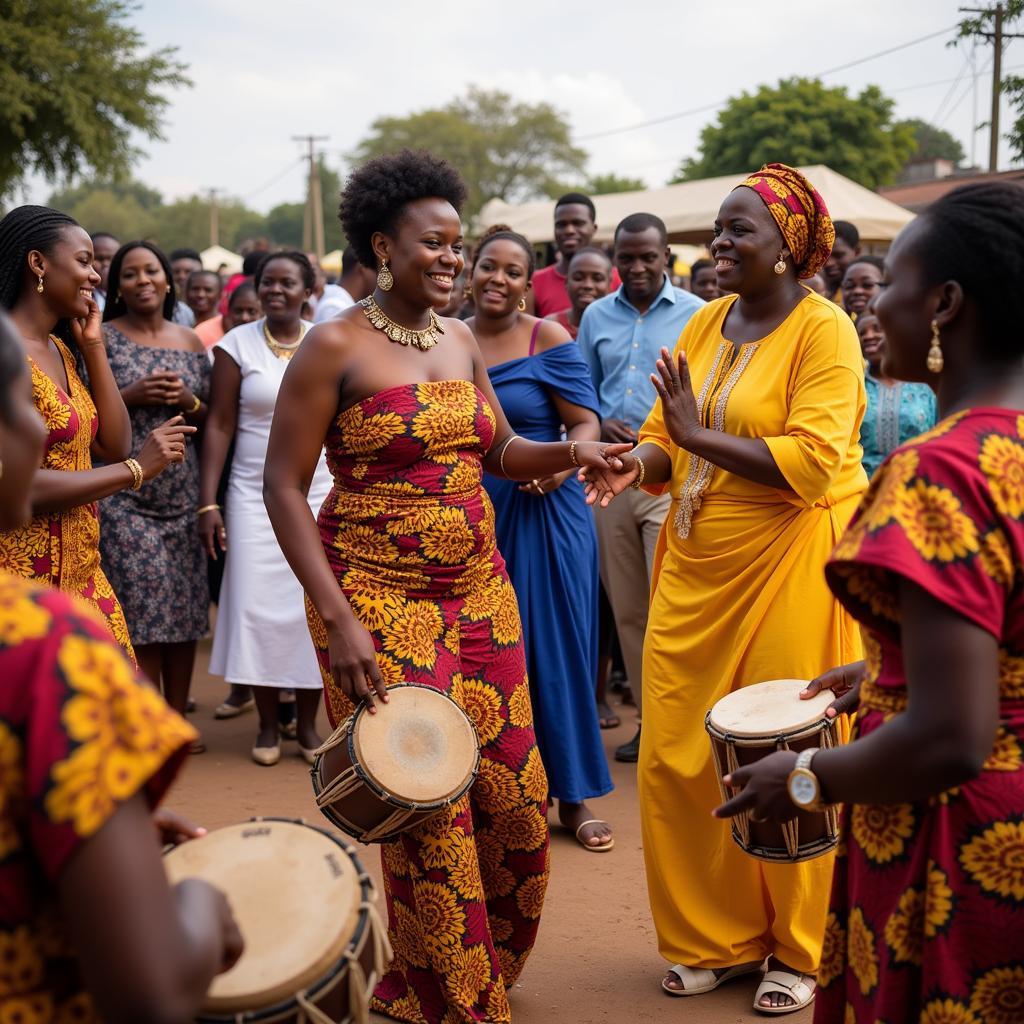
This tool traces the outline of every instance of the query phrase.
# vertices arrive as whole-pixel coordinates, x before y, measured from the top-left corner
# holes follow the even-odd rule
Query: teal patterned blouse
[[[870,478],[888,454],[900,445],[934,426],[937,418],[937,410],[934,392],[926,384],[891,381],[883,384],[869,369],[865,370],[867,405],[859,439],[864,450],[863,467]]]

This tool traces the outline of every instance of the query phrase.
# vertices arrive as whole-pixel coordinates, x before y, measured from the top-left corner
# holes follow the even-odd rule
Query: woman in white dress
[[[216,559],[218,549],[226,555],[210,669],[230,682],[254,687],[260,727],[251,756],[260,765],[273,765],[280,759],[279,689],[295,689],[297,702],[297,740],[307,761],[321,742],[314,725],[323,685],[306,623],[303,591],[282,554],[265,509],[262,493],[265,455],[278,391],[288,362],[311,324],[301,319],[300,311],[314,284],[314,271],[307,257],[299,252],[274,253],[263,260],[254,278],[265,317],[232,329],[215,347],[210,406],[202,447],[199,529],[208,553]],[[315,516],[331,488],[331,478],[322,454],[307,495]],[[232,438],[235,442],[226,499],[226,522],[216,501],[217,487]]]

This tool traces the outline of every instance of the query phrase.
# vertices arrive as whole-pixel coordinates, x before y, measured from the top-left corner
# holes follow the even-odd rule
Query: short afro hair
[[[667,228],[663,220],[655,215],[644,212],[640,212],[629,215],[618,224],[614,233],[614,241],[617,242],[621,233],[635,234],[653,229],[658,233],[660,244],[667,246],[668,242]]]
[[[848,221],[840,220],[835,220],[833,224],[836,236],[843,241],[852,249],[858,248],[860,244],[860,235],[858,230],[855,225]]]
[[[493,242],[503,240],[512,242],[522,250],[527,260],[527,280],[531,280],[536,267],[536,257],[532,245],[523,235],[512,230],[508,225],[498,224],[487,229],[477,244],[474,257],[474,262],[480,259],[486,246]]]
[[[291,262],[299,268],[299,275],[306,290],[312,290],[316,281],[316,273],[307,255],[303,252],[296,250],[282,250],[263,254],[254,274],[254,285],[259,289],[264,275],[269,264],[278,260],[283,260]]]
[[[344,232],[360,263],[370,268],[377,269],[377,260],[371,244],[372,235],[379,231],[393,236],[405,207],[416,200],[435,197],[447,200],[460,214],[467,195],[466,187],[458,171],[446,161],[427,152],[404,149],[397,153],[384,155],[370,160],[350,175],[341,194],[339,216]]]
[[[595,205],[590,197],[580,192],[570,192],[557,199],[555,205],[555,211],[564,206],[573,205],[580,205],[585,206],[589,211],[592,222],[596,222],[596,210]]]

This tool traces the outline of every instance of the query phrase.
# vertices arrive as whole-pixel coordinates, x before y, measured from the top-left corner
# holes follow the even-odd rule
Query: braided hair
[[[80,226],[68,215],[49,207],[25,205],[13,209],[0,220],[0,310],[11,311],[22,291],[28,271],[27,256],[32,251],[38,251],[48,256],[59,242],[67,228]],[[61,319],[53,332],[67,342],[71,341],[70,328],[66,319]]]
[[[165,320],[172,320],[176,303],[171,265],[165,254],[153,243],[143,240],[135,240],[122,245],[112,259],[108,274],[108,297],[104,308],[102,320],[106,322],[126,315],[128,309],[120,290],[120,280],[124,258],[130,252],[136,249],[145,249],[157,259],[163,269],[169,289],[164,298],[162,312]]]
[[[989,355],[1000,361],[1012,361],[1024,355],[1024,293],[1019,285],[1024,278],[1024,189],[1007,183],[981,183],[958,187],[930,205],[920,216],[922,229],[915,238],[914,251],[921,268],[924,284],[929,287],[953,280],[959,283],[965,296],[977,306],[983,333],[981,344]]]
[[[495,241],[504,240],[510,241],[522,249],[527,258],[527,280],[532,279],[536,265],[536,259],[534,249],[528,240],[521,234],[512,230],[508,225],[498,224],[488,228],[478,242],[475,250],[474,261],[479,260],[486,246]]]

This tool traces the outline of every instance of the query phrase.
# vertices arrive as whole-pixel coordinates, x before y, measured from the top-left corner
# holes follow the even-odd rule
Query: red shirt
[[[572,306],[565,286],[568,279],[558,271],[556,262],[549,266],[535,272],[532,278],[532,282],[535,305],[535,315],[543,318]],[[609,293],[620,287],[622,282],[615,268],[613,267]]]
[[[579,328],[570,322],[571,307],[550,315],[546,319],[553,320],[565,328],[568,332],[573,340],[576,340]]]

